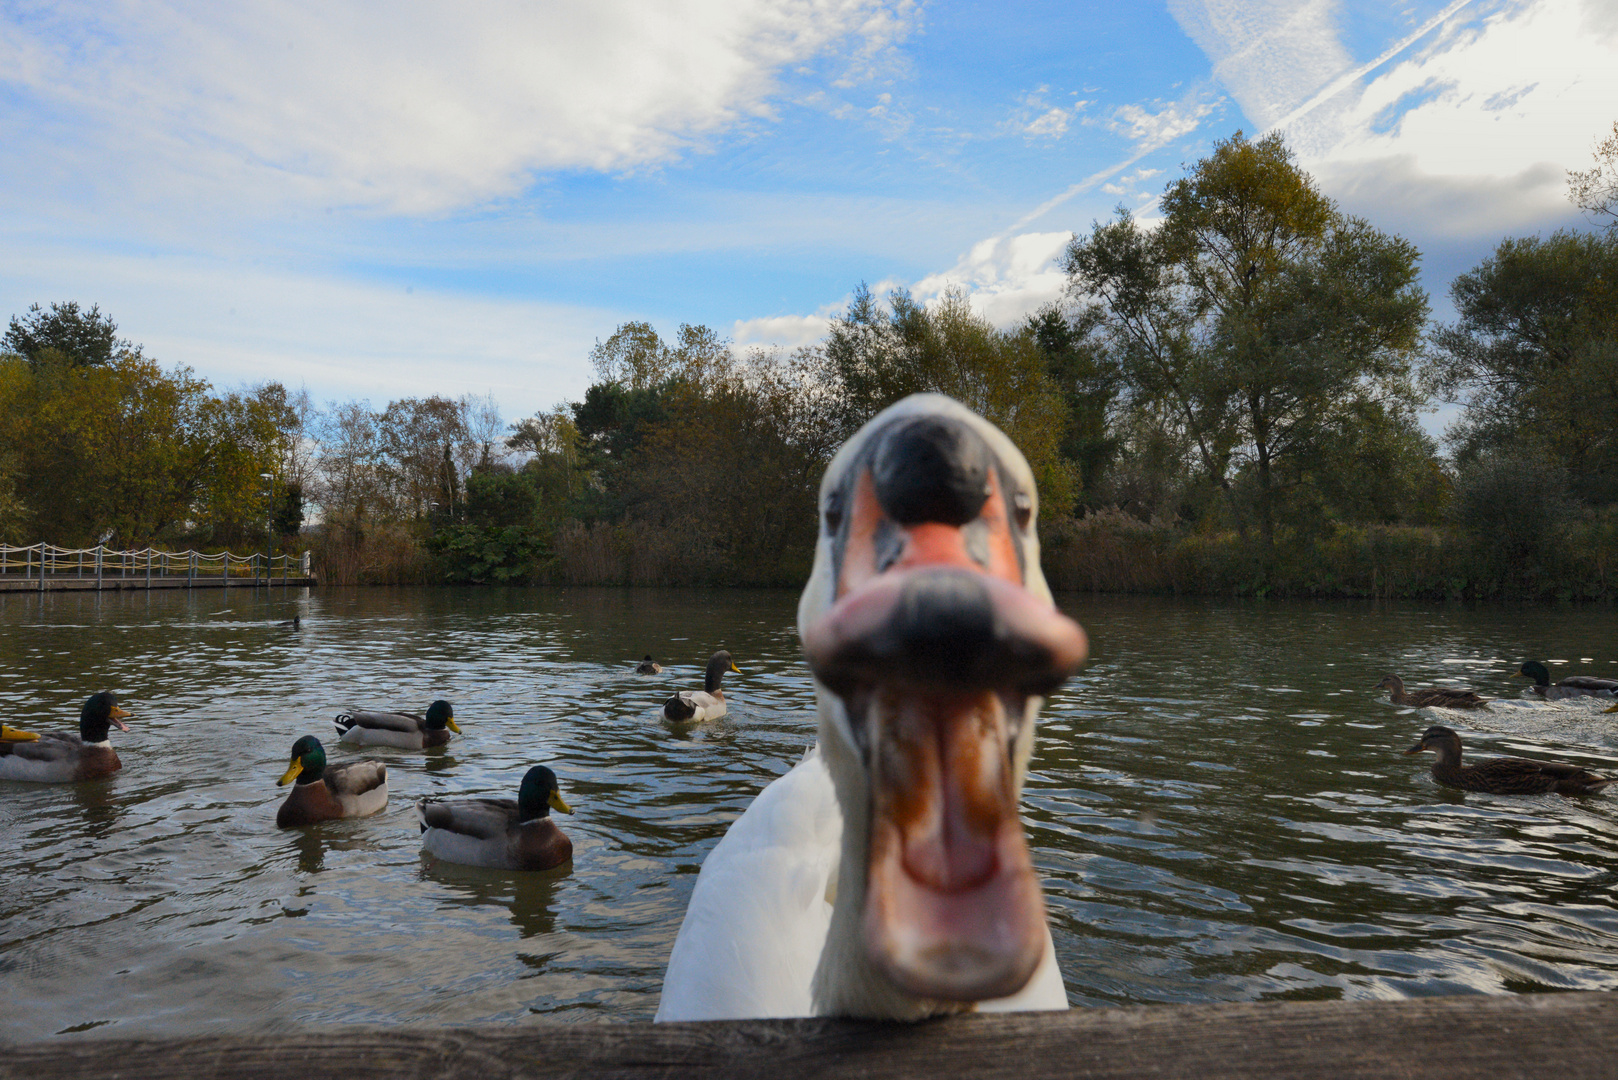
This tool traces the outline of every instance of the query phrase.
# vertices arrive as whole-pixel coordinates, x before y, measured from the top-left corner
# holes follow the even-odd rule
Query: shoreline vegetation
[[[1615,599],[1618,582],[1618,124],[1591,171],[1571,174],[1571,197],[1606,227],[1508,239],[1450,286],[1457,321],[1434,325],[1411,243],[1337,209],[1276,136],[1225,139],[1164,191],[1160,221],[1138,222],[1127,210],[1074,236],[1064,256],[1066,296],[1005,330],[976,314],[961,291],[924,306],[901,289],[879,298],[862,285],[816,347],[739,352],[707,327],[685,325],[667,342],[646,322],[626,322],[590,353],[597,379],[582,397],[508,426],[491,398],[401,398],[378,410],[365,401],[316,403],[276,381],[221,393],[183,367],[165,370],[94,306],[34,305],[0,339],[0,541],[310,550],[316,577],[328,584],[802,585],[817,541],[816,484],[832,453],[867,419],[910,392],[951,394],[998,425],[1024,450],[1039,483],[1043,560],[1052,588],[1065,591],[1338,597]],[[1418,415],[1447,402],[1459,408],[1441,441],[1424,432]]]

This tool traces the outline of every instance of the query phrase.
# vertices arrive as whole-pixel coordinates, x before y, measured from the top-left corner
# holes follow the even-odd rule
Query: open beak
[[[548,803],[551,808],[561,813],[570,814],[575,813],[563,799],[558,790],[553,788],[550,792],[547,798]]]
[[[1046,937],[1044,904],[1018,812],[1017,742],[1036,714],[1041,699],[1077,670],[1088,653],[1081,627],[1025,588],[1014,534],[995,469],[987,475],[987,496],[977,517],[960,525],[930,521],[902,524],[885,514],[868,468],[856,479],[834,604],[804,628],[803,649],[818,680],[841,698],[864,755],[872,789],[863,942],[867,958],[900,989],[936,1000],[975,1001],[1006,996],[1023,988],[1039,963]]]
[[[110,715],[111,721],[122,731],[127,732],[131,729],[122,721],[126,718],[132,718],[132,714],[128,712],[115,704],[112,708]]]
[[[455,721],[453,717],[446,719],[446,727],[451,731],[458,734],[462,734],[462,730]]]
[[[283,776],[278,780],[278,786],[284,786],[294,781],[296,777],[300,775],[303,768],[301,758],[294,758],[290,766]]]
[[[40,736],[36,733],[0,725],[0,741],[15,742],[37,741]]]

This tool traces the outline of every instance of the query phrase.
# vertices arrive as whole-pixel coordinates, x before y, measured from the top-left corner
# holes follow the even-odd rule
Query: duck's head
[[[724,674],[728,672],[741,673],[734,663],[731,654],[725,650],[720,650],[711,657],[707,665],[705,677],[705,690],[711,693],[721,687]]]
[[[431,703],[425,715],[426,726],[430,730],[437,730],[446,728],[458,734],[462,731],[455,722],[452,704],[445,700],[439,699]]]
[[[318,739],[312,736],[303,736],[293,744],[290,765],[278,782],[278,786],[283,786],[296,780],[300,784],[312,783],[321,780],[327,763],[324,748]]]
[[[1088,650],[1081,627],[1055,609],[1038,560],[1035,481],[1023,456],[1000,430],[948,397],[929,393],[904,399],[869,422],[835,455],[820,488],[821,527],[814,569],[799,605],[799,632],[816,684],[821,744],[845,820],[833,931],[815,981],[816,1009],[861,1015],[919,1015],[1014,993],[1026,984],[1042,956],[1046,935],[1044,904],[1017,810],[1042,698],[1078,669]]]
[[[115,725],[119,730],[126,732],[130,730],[124,721],[132,715],[118,706],[116,697],[112,692],[104,691],[90,696],[81,708],[80,725],[81,738],[86,742],[104,742],[108,737],[110,727]]]
[[[519,789],[518,801],[519,821],[528,821],[547,816],[551,809],[567,814],[573,814],[572,810],[561,796],[557,778],[552,770],[544,766],[533,766],[526,772]]]
[[[1388,690],[1401,691],[1403,688],[1403,681],[1397,676],[1389,675],[1383,677],[1373,688],[1373,690]]]
[[[1417,744],[1404,751],[1408,756],[1428,751],[1436,752],[1440,758],[1458,760],[1461,752],[1461,741],[1459,735],[1451,728],[1440,725],[1433,725],[1426,730]]]
[[[1537,686],[1544,687],[1550,685],[1550,672],[1544,663],[1538,661],[1530,660],[1522,664],[1518,672],[1512,674],[1513,678],[1530,678]]]

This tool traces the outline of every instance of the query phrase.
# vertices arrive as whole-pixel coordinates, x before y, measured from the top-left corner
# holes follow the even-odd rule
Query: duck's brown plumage
[[[277,812],[277,826],[283,828],[304,826],[327,820],[367,815],[385,808],[388,796],[385,766],[380,762],[364,760],[330,766],[326,764],[324,750],[317,739],[307,735],[294,743],[291,766],[278,783],[282,785],[297,781]]]
[[[1434,726],[1426,730],[1419,743],[1405,752],[1410,755],[1432,750],[1438,756],[1430,771],[1439,783],[1458,789],[1499,794],[1543,794],[1553,792],[1570,796],[1595,794],[1614,781],[1573,764],[1510,758],[1489,759],[1472,766],[1462,766],[1462,745],[1458,734],[1448,727]]]
[[[1406,690],[1401,678],[1395,675],[1387,675],[1373,689],[1390,691],[1390,699],[1394,704],[1419,708],[1436,707],[1456,709],[1473,709],[1486,707],[1489,700],[1470,690],[1447,688],[1433,688]]]

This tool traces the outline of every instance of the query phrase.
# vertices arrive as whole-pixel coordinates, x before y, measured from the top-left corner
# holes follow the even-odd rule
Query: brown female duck
[[[1431,769],[1435,779],[1443,785],[1464,790],[1501,794],[1542,794],[1554,792],[1564,795],[1585,795],[1597,793],[1616,779],[1604,777],[1572,764],[1509,758],[1490,759],[1471,766],[1462,766],[1462,745],[1458,734],[1450,728],[1436,725],[1427,729],[1419,743],[1404,752],[1410,755],[1432,750],[1438,756]]]
[[[1407,691],[1401,678],[1395,675],[1387,675],[1372,689],[1379,690],[1390,690],[1390,701],[1397,705],[1419,708],[1435,707],[1457,709],[1473,709],[1486,707],[1489,701],[1470,690],[1447,688],[1418,689]]]

